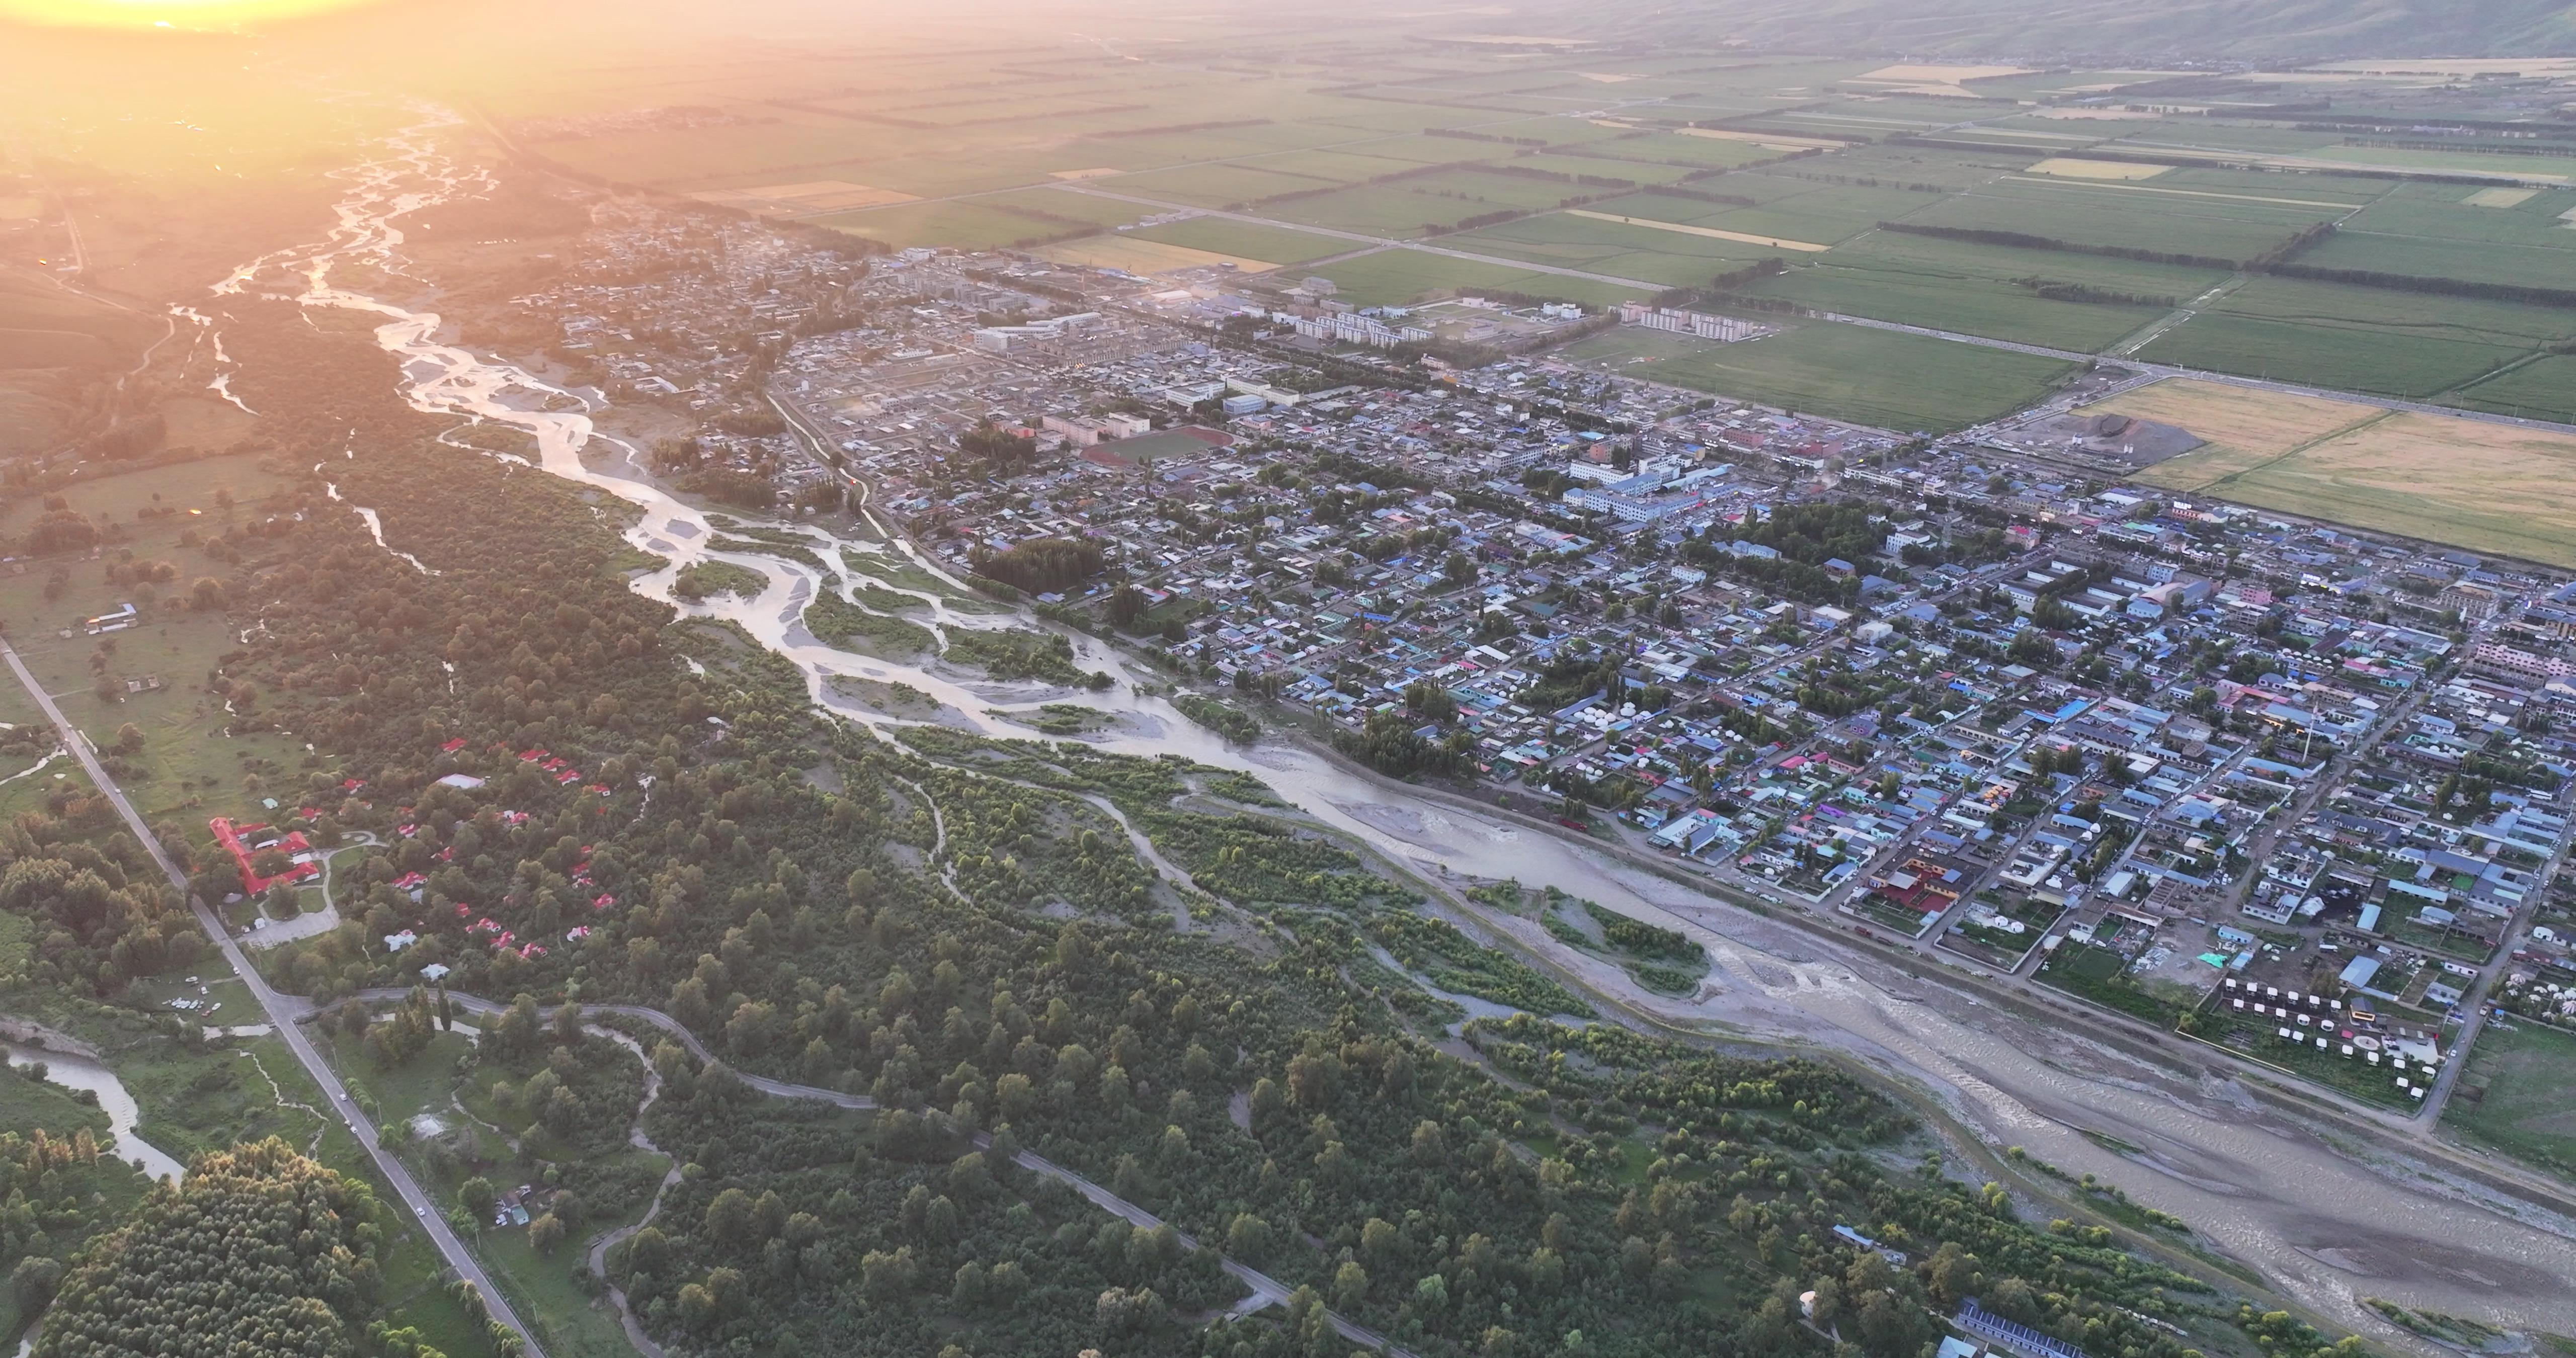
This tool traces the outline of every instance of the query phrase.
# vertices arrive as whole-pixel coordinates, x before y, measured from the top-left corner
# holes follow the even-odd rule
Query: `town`
[[[2050,990],[2334,1092],[2358,1105],[2410,1115],[2484,1093],[2455,1088],[2464,1049],[2490,1018],[2576,1024],[2576,892],[2554,883],[2566,847],[2571,754],[2554,716],[2576,698],[2576,585],[2563,573],[2122,482],[2080,447],[2061,452],[2009,422],[1934,440],[1717,399],[1551,358],[1564,340],[1618,326],[1649,327],[1714,344],[1760,343],[1760,324],[1632,304],[1611,314],[1565,304],[1465,296],[1416,308],[1352,307],[1324,280],[1238,275],[1230,265],[1143,278],[1008,255],[911,249],[862,261],[782,242],[766,226],[620,201],[586,240],[603,279],[714,233],[727,246],[685,253],[730,265],[643,271],[656,281],[584,284],[582,269],[516,305],[557,319],[557,355],[691,429],[662,467],[683,485],[761,507],[843,515],[862,508],[897,525],[954,580],[1034,601],[1045,617],[1117,640],[1197,692],[1188,708],[1229,733],[1301,731],[1384,774],[1439,782],[1660,858],[1743,897],[1814,913],[1852,934]]]

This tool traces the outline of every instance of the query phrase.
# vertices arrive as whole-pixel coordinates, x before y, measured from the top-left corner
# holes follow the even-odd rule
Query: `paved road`
[[[544,1358],[543,1350],[445,1220],[437,1205],[382,1143],[376,1126],[352,1101],[346,1089],[293,1019],[312,1010],[308,1001],[280,994],[269,986],[204,901],[190,893],[186,877],[162,848],[157,836],[102,767],[84,736],[68,721],[5,637],[0,639],[0,655],[57,730],[65,748],[71,751],[170,881],[187,899],[200,924],[261,1006],[276,1031],[324,1093],[402,1201],[454,1271],[480,1289],[493,1319],[525,1337],[527,1358]]]

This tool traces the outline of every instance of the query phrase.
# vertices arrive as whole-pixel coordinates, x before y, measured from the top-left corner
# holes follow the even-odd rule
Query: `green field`
[[[1780,297],[1814,308],[2077,351],[2096,351],[2165,315],[2173,304],[2199,295],[2226,277],[2217,271],[1986,245],[1879,231],[1821,257],[1791,258],[1793,271],[1754,288],[1755,294]],[[2163,302],[2075,301],[2044,298],[2037,288],[2052,284],[2079,284],[2106,294],[2173,300]]]
[[[286,483],[244,455],[200,460],[75,482],[59,491],[70,508],[125,535],[116,548],[143,562],[168,562],[173,569],[168,583],[111,584],[101,563],[68,553],[30,560],[21,574],[0,574],[0,614],[13,645],[68,718],[98,745],[112,748],[128,723],[141,732],[141,748],[115,759],[116,775],[147,819],[177,819],[203,842],[207,816],[257,813],[260,799],[302,786],[307,767],[303,743],[271,732],[232,734],[222,700],[203,687],[222,656],[240,645],[239,632],[250,620],[187,606],[195,579],[230,575],[231,568],[181,541],[187,533],[210,537],[264,516],[263,503]],[[101,638],[88,636],[81,622],[130,602],[141,610],[142,624]],[[21,498],[0,509],[0,534],[21,534],[43,510],[34,498]],[[157,690],[129,693],[120,681],[111,699],[95,692],[103,674],[118,680],[158,679]],[[253,775],[271,790],[254,792],[245,775]],[[231,494],[235,507],[221,507],[218,493]]]
[[[2466,408],[2524,417],[2576,423],[2576,356],[2560,354],[2543,356],[2488,378],[2480,379],[2445,395],[2445,402]]]
[[[1627,327],[1581,341],[1562,352],[1567,357],[1599,370],[1808,413],[1909,432],[1945,433],[1993,418],[2041,398],[2073,365],[2019,353],[1856,326],[1809,324],[1756,342],[1720,344]]]
[[[0,270],[0,368],[119,367],[130,364],[140,348],[165,333],[161,317],[96,301],[33,273]]]
[[[1118,177],[1102,185],[1112,190],[1190,206],[1219,208],[1255,202],[1282,194],[1334,187],[1342,181],[1231,164],[1211,164]]]
[[[1396,238],[1417,237],[1467,218],[1500,211],[1537,211],[1586,192],[1582,186],[1460,169],[1444,171],[1384,184],[1361,185],[1335,192],[1265,205],[1263,214],[1291,221]]]
[[[1364,305],[1402,305],[1419,301],[1434,292],[1471,295],[1480,292],[1512,292],[1577,302],[1589,307],[1607,307],[1651,291],[1406,249],[1391,248],[1317,267],[1314,273],[1331,279],[1340,287],[1340,298]]]
[[[2576,285],[2576,233],[2560,215],[2576,209],[2576,190],[2543,191],[2508,207],[2479,206],[2467,201],[2478,192],[2465,186],[2407,184],[2369,206],[2332,237],[2299,255],[2298,263],[2317,267],[2563,289]]]
[[[2143,360],[2340,389],[2419,398],[2434,396],[2532,352],[2541,344],[2576,332],[2576,313],[2547,307],[2446,297],[2263,277],[2240,287],[2141,351]]]
[[[2348,210],[2338,205],[2255,201],[2255,195],[2214,196],[2235,191],[2166,189],[2160,182],[2112,183],[2026,176],[2007,178],[1933,205],[1905,219],[1912,224],[2035,235],[2086,245],[2235,260],[2251,258],[2279,246],[2304,229]],[[2294,198],[2299,195],[2275,190],[2271,197]]]
[[[2576,1178],[2576,1110],[2565,1095],[2576,1083],[2576,1036],[2524,1020],[2490,1023],[2479,1037],[2441,1121],[2445,1128],[2566,1177]]]
[[[1139,228],[1126,233],[1130,237],[1285,265],[1299,264],[1362,247],[1359,243],[1287,229],[1214,217],[1198,217],[1158,226]]]
[[[1526,218],[1441,239],[1442,247],[1634,279],[1664,287],[1703,286],[1715,275],[1784,251],[1762,245],[1673,232],[1559,212]]]
[[[987,249],[1010,246],[1018,242],[1063,236],[1080,230],[1080,223],[1063,221],[978,200],[899,205],[816,218],[814,224],[872,239],[897,247],[936,243],[967,249]],[[1150,210],[1135,207],[1136,214]]]

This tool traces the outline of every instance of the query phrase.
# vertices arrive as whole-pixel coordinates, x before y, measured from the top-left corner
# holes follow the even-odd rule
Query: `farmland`
[[[1225,255],[1269,260],[1282,265],[1303,263],[1353,249],[1352,243],[1328,237],[1214,217],[1200,217],[1131,231],[1132,237]]]
[[[2566,309],[2476,288],[2562,288],[2576,272],[2576,165],[2552,146],[2339,129],[2238,99],[2211,113],[2093,97],[2176,73],[1731,56],[1726,61],[1446,42],[1401,61],[1337,33],[1272,39],[1260,64],[1230,56],[1223,23],[1190,21],[1145,65],[1077,60],[1043,42],[1004,43],[962,71],[935,44],[888,53],[861,73],[838,55],[793,72],[746,58],[713,63],[664,109],[624,75],[591,71],[547,91],[493,90],[495,112],[533,138],[522,149],[587,174],[680,192],[898,245],[1017,250],[1145,274],[1330,277],[1357,306],[1398,306],[1456,292],[1508,292],[1602,306],[1660,289],[1694,288],[1775,255],[1790,268],[1748,287],[1763,307],[1838,313],[1996,340],[2507,413],[2573,420]],[[2042,359],[1802,329],[1731,354],[1636,353],[1704,385],[1724,382],[1905,427],[1949,428],[2047,389],[2054,372]],[[2303,75],[2296,87],[2338,107],[2388,109],[2393,121],[2478,117],[2479,95],[2342,68]],[[1835,366],[1855,353],[1881,365],[1875,398]],[[1322,233],[1437,242],[1440,251],[1377,249]],[[1136,224],[1190,208],[1236,214]]]
[[[1313,272],[1336,282],[1344,298],[1366,305],[1403,305],[1435,292],[1513,292],[1572,301],[1602,308],[1648,291],[1478,261],[1403,249],[1389,249],[1349,258],[1316,268]]]
[[[2576,436],[2431,415],[2372,410],[2360,421],[2269,455],[2263,448],[2216,447],[2156,465],[2138,478],[2153,484],[2368,528],[2567,566],[2576,566]],[[2283,427],[2271,437],[2275,446],[2317,426],[2303,423]],[[2285,411],[2286,421],[2334,419],[2330,410]]]
[[[2285,380],[2332,388],[2420,398],[2435,396],[2576,332],[2576,315],[2558,308],[2360,288],[2265,277],[2237,289],[2141,351],[2140,357],[2157,362]]]
[[[2043,395],[2070,367],[2048,359],[1883,331],[1816,323],[1763,340],[1729,345],[1709,344],[1651,331],[1623,330],[1582,341],[1565,351],[1568,358],[1599,370],[1854,422],[1936,433],[1947,432],[2008,412]]]

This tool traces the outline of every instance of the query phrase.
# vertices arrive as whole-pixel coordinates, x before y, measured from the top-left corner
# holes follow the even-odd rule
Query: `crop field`
[[[2546,354],[2445,394],[2444,402],[2466,408],[2521,417],[2576,423],[2576,355]]]
[[[1702,285],[1717,274],[1783,251],[1716,236],[1672,233],[1648,226],[1562,212],[1532,217],[1442,239],[1441,246],[1643,281],[1669,287]]]
[[[2299,263],[2318,267],[2549,288],[2576,287],[2576,231],[2562,215],[2576,209],[2576,191],[2540,191],[2514,202],[2483,206],[2471,200],[2495,190],[2472,191],[2457,185],[2407,185],[2365,209],[2330,238],[2299,255]]]
[[[2086,245],[2240,260],[2263,254],[2310,226],[2339,214],[2343,208],[2285,197],[2275,201],[2225,191],[2168,189],[2164,185],[2020,176],[2011,176],[1933,205],[1906,220],[1914,224],[2034,235]]]
[[[1609,307],[1652,290],[1623,288],[1616,285],[1406,249],[1386,249],[1318,267],[1312,271],[1337,283],[1341,298],[1365,305],[1401,305],[1418,301],[1435,292],[1472,295],[1481,292],[1512,292],[1571,301],[1592,307]]]
[[[811,219],[813,224],[880,241],[897,248],[934,243],[976,250],[1006,247],[1025,241],[1042,241],[1080,231],[1086,223],[976,200],[909,204]]]
[[[2504,553],[2561,566],[2576,566],[2576,436],[2433,415],[2388,412],[2277,457],[2215,463],[2194,452],[2152,468],[2139,479],[2280,510],[2481,551]]]
[[[1269,260],[1279,265],[1298,264],[1359,248],[1357,243],[1324,236],[1216,217],[1199,217],[1126,232],[1131,239],[1148,240],[1224,255]]]
[[[2217,382],[2176,377],[2137,388],[2079,410],[2082,415],[2113,413],[2186,428],[2209,446],[2150,469],[2147,479],[2178,489],[2197,490],[2222,473],[2198,474],[2213,462],[2232,459],[2243,465],[2278,457],[2381,415],[2381,407],[2309,397]]]
[[[1604,154],[1581,155],[1552,152],[1514,158],[1496,163],[1514,168],[1572,175],[1619,179],[1641,184],[1672,184],[1695,172],[1696,166],[1642,158],[1613,158]],[[1570,191],[1584,191],[1598,186],[1577,183],[1568,186]]]
[[[1783,408],[1900,430],[1945,433],[1998,416],[2042,397],[2073,365],[2019,353],[1847,325],[1812,324],[1757,341],[1722,344],[1629,327],[1579,341],[1562,352],[1566,357],[1598,370]]]
[[[2229,294],[2139,352],[2145,360],[2338,389],[2419,398],[2436,396],[2523,357],[2545,343],[2576,333],[2576,314],[2560,309],[2262,277]]]
[[[1259,168],[1249,164],[1208,164],[1125,176],[1100,182],[1101,188],[1197,207],[1219,208],[1251,203],[1284,194],[1334,188],[1340,181]]]
[[[1847,265],[1828,260],[1764,282],[1754,294],[1785,299],[1811,308],[2081,352],[2097,351],[2167,314],[2168,308],[2150,305],[2101,304],[2052,300],[2011,282],[1980,275]]]
[[[1553,207],[1564,199],[1585,192],[1580,186],[1466,170],[1453,170],[1385,184],[1371,184],[1270,205],[1264,212],[1286,220],[1398,238],[1411,238],[1470,217],[1498,211],[1534,211]]]

